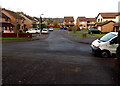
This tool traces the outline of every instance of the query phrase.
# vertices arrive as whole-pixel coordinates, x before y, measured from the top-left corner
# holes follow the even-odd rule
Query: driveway
[[[60,31],[57,30],[49,33],[46,37],[46,39],[37,40],[33,41],[17,42],[15,42],[3,43],[3,59],[2,64],[3,68],[2,70],[3,80],[3,84],[117,84],[117,74],[113,68],[114,66],[114,58],[102,58],[91,55],[91,50],[89,44],[83,44],[72,41],[63,36],[60,32]]]

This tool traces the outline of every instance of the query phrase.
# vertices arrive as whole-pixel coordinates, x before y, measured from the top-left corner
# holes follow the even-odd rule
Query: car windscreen
[[[105,42],[109,41],[109,40],[117,35],[110,33],[109,33],[107,34],[101,38],[100,37],[100,41]]]

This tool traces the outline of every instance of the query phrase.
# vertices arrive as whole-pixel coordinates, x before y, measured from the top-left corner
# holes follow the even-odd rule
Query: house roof
[[[64,17],[64,20],[73,21],[74,21],[74,19],[71,15],[71,17]]]
[[[116,13],[99,13],[97,17],[100,15],[104,18],[114,18],[119,15],[120,15],[120,13],[114,12]]]
[[[16,12],[22,16],[23,16],[27,18],[32,21],[37,22],[38,20],[38,18],[36,17],[32,17],[22,12]]]
[[[92,22],[96,22],[96,18],[87,18],[87,21]]]
[[[77,19],[80,21],[87,21],[86,17],[78,17]]]
[[[90,18],[82,17],[78,17],[77,20],[81,21],[79,22],[84,21],[95,22],[96,20],[96,18]]]
[[[6,11],[15,18],[18,19],[25,19],[22,17],[17,13],[13,11],[5,9],[1,9]]]
[[[0,17],[2,18],[4,18],[11,19],[9,17],[2,12],[2,16],[0,13]]]
[[[111,22],[116,23],[113,21],[107,21],[103,22],[97,23],[96,22],[97,26],[102,26]]]

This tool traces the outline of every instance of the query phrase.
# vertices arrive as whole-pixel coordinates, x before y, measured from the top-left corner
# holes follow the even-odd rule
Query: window
[[[117,39],[117,37],[113,39],[109,42],[112,44],[118,44]]]
[[[98,19],[98,22],[100,22],[100,19]]]
[[[100,39],[100,41],[105,42],[109,41],[111,39],[117,35],[110,33],[107,34]]]

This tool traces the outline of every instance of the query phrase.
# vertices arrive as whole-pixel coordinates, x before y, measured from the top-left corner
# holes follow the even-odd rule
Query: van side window
[[[111,40],[112,44],[118,44],[117,37],[113,39],[112,38],[112,42]]]

